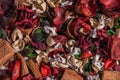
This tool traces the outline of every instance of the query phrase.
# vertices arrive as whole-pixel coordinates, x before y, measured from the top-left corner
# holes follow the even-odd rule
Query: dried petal
[[[46,66],[48,65],[42,64],[41,68],[39,69],[41,69],[41,73],[43,77],[46,77],[50,75],[51,74],[51,70],[50,67]]]
[[[61,7],[56,7],[55,6],[54,11],[56,15],[57,16],[53,19],[53,23],[58,26],[63,24],[65,21],[65,9]]]
[[[93,0],[78,0],[76,3],[76,12],[80,14],[82,14],[86,16],[91,17],[95,15],[97,8],[96,2]]]

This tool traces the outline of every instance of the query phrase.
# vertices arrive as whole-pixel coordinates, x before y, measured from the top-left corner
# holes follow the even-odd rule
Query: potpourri
[[[0,80],[119,80],[120,78],[120,0],[0,0]]]

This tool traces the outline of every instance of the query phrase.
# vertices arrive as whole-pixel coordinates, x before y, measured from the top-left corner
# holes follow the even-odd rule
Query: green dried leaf
[[[120,27],[120,26],[119,27],[118,25],[114,27],[117,29],[119,29]]]
[[[81,55],[81,53],[76,54],[74,55],[75,59],[80,59]]]
[[[24,48],[27,49],[33,49],[33,46],[29,45],[28,45]]]
[[[41,33],[42,31],[40,28],[36,30],[35,33]]]
[[[89,62],[85,64],[83,68],[84,71],[89,72],[92,70],[92,64],[93,63]]]
[[[109,36],[117,34],[115,32],[115,31],[112,30],[108,30],[107,32]]]
[[[36,56],[37,55],[33,53],[29,53],[27,56],[30,58],[35,58]]]
[[[41,16],[40,21],[41,24],[44,20]]]

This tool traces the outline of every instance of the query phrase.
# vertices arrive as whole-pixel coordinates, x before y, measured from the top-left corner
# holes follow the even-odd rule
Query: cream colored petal
[[[11,35],[12,42],[13,41],[15,41],[19,39],[23,39],[23,35],[21,31],[17,28],[15,28]]]
[[[16,40],[16,41],[12,43],[13,48],[17,51],[20,51],[24,49],[25,45],[25,44],[24,40],[20,39],[18,40]]]

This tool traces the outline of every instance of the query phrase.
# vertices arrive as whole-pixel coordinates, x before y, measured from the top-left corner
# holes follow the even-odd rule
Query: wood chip
[[[116,29],[116,34],[119,39],[120,37],[120,29]]]
[[[83,77],[78,74],[74,71],[70,69],[66,69],[63,75],[61,80],[83,80]]]
[[[116,37],[115,37],[112,43],[111,50],[111,58],[115,60],[120,60],[120,38]]]
[[[118,71],[104,71],[103,73],[102,80],[120,80],[120,72]]]
[[[0,39],[0,66],[3,65],[13,57],[15,53],[14,50],[10,44],[10,43],[3,39]]]
[[[29,72],[26,62],[23,56],[19,53],[17,53],[18,60],[19,58],[21,62],[21,77],[28,74]]]
[[[28,61],[27,60],[27,64],[30,69],[34,75],[36,79],[37,78],[40,78],[42,76],[40,72],[38,64],[36,63],[31,59]]]

